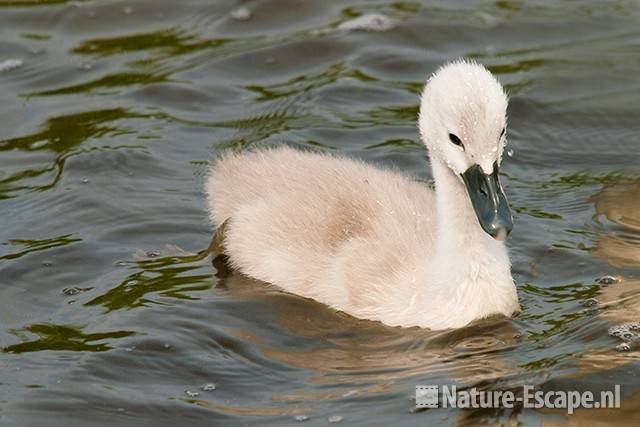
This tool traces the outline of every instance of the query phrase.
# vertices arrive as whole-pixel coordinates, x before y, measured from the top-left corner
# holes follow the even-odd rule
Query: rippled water
[[[466,425],[515,422],[530,425],[593,421],[638,425],[640,398],[640,368],[637,351],[616,352],[620,339],[607,335],[608,327],[640,319],[640,103],[640,5],[635,1],[366,2],[362,1],[128,1],[0,0],[0,256],[0,424],[41,426],[96,425],[297,425],[296,415],[306,415],[308,425],[324,425],[335,415],[346,425]],[[220,277],[203,253],[210,239],[201,187],[207,162],[224,149],[286,143],[349,154],[430,178],[415,126],[419,92],[426,76],[443,62],[464,55],[487,65],[511,92],[509,143],[514,155],[502,167],[508,195],[518,217],[509,242],[523,313],[516,319],[490,319],[460,330],[440,332],[393,328],[357,320],[307,300],[275,292],[240,276]],[[416,384],[447,384],[503,390],[531,384],[554,390],[598,390],[622,383],[621,410],[580,410],[568,420],[563,411],[438,409],[416,412],[411,397]],[[396,27],[386,32],[347,31],[339,25],[366,12],[390,17]],[[622,279],[618,284],[595,281],[604,274]]]

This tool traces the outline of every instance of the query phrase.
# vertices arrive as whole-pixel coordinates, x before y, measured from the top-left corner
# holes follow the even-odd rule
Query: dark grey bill
[[[511,231],[513,227],[513,218],[505,195],[499,181],[497,161],[493,166],[493,172],[489,175],[485,174],[479,165],[475,165],[469,168],[461,175],[465,184],[474,209],[479,222],[483,230],[496,239],[500,240],[504,240]]]

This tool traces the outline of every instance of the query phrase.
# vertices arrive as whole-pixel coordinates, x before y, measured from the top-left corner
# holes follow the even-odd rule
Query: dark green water
[[[23,64],[0,73],[0,425],[29,426],[297,425],[294,415],[308,415],[305,425],[325,425],[329,416],[342,415],[341,425],[466,425],[519,422],[524,425],[585,420],[631,425],[640,424],[640,353],[615,351],[621,341],[608,335],[609,326],[640,319],[640,6],[636,1],[367,2],[363,1],[130,1],[0,0],[0,62],[15,58]],[[523,312],[517,319],[491,319],[458,331],[440,332],[388,328],[333,312],[313,302],[267,290],[239,276],[219,280],[204,252],[210,238],[201,186],[208,161],[224,149],[287,143],[348,154],[431,178],[415,126],[419,92],[426,76],[443,62],[462,56],[472,57],[487,65],[509,90],[511,97],[508,139],[514,156],[505,158],[503,182],[518,217],[509,244]],[[598,390],[622,384],[622,409],[607,411],[583,410],[567,420],[563,411],[434,409],[415,413],[411,398],[416,384],[447,384],[501,390],[532,384],[555,390]],[[388,32],[348,32],[335,29],[344,20],[373,11],[394,18],[398,27]],[[230,13],[243,5],[252,11],[249,20],[232,19]],[[594,279],[607,274],[621,277],[621,283],[604,285]],[[216,383],[215,391],[200,390],[205,383]]]

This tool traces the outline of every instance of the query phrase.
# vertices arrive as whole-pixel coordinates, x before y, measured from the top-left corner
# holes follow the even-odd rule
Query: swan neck
[[[485,242],[491,238],[481,229],[462,179],[453,171],[439,160],[435,159],[432,163],[432,170],[435,181],[436,191],[437,242],[439,250],[450,250],[460,251],[474,242]]]

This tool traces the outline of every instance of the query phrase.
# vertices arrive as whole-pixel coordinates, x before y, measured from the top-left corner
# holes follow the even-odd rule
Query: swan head
[[[438,160],[454,172],[464,184],[481,227],[490,235],[499,240],[505,239],[513,227],[512,215],[498,177],[498,172],[506,140],[506,119],[507,97],[501,85],[485,67],[473,62],[460,60],[442,66],[429,78],[422,94],[419,118],[419,127],[422,138],[429,151],[431,158]]]

